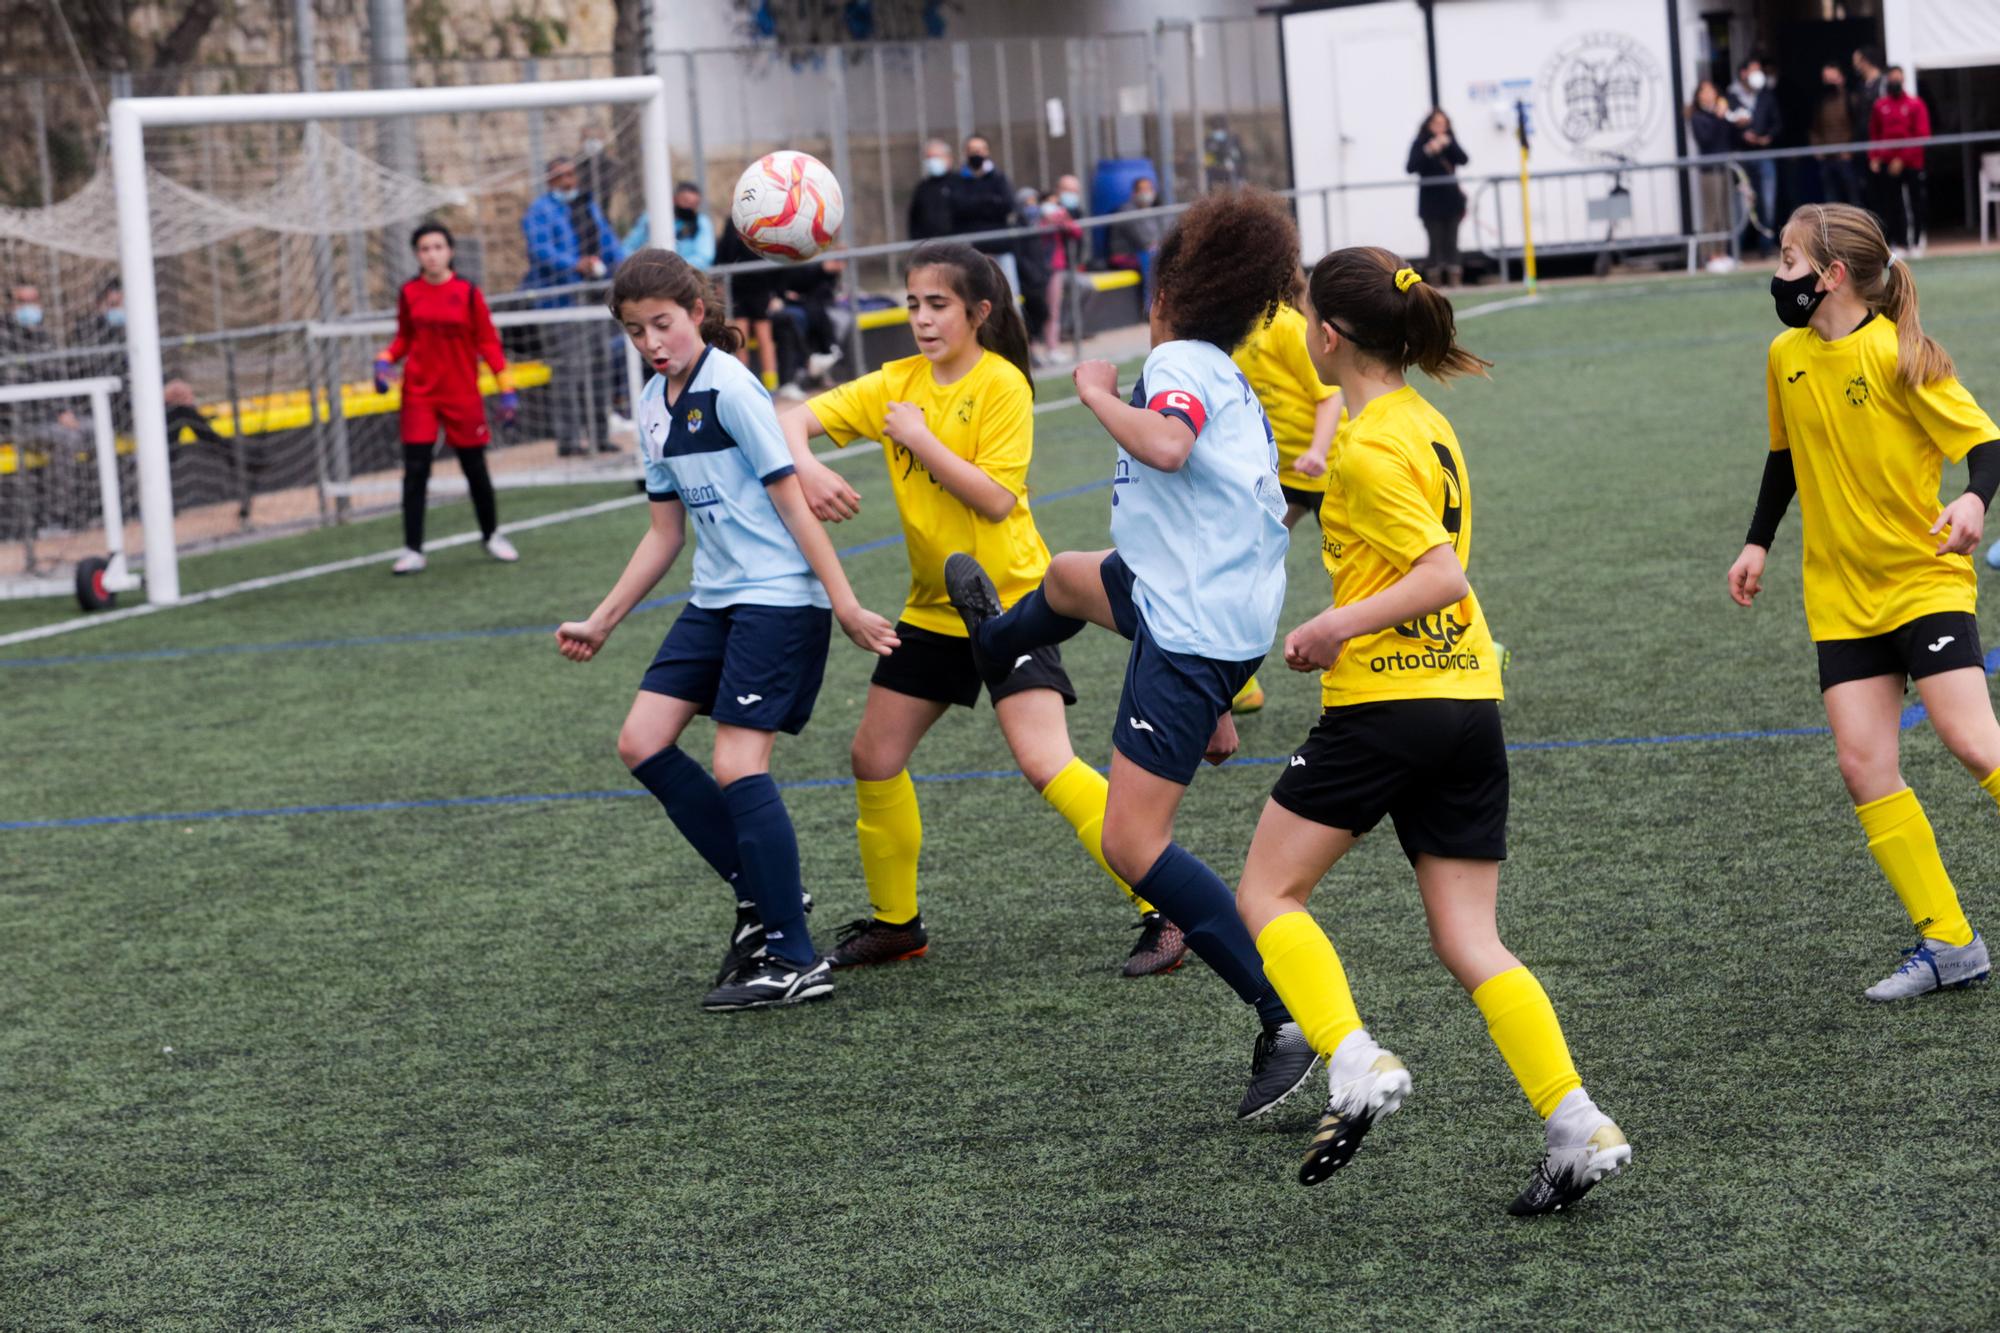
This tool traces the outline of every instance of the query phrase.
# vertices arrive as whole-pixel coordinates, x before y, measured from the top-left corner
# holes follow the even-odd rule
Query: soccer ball
[[[766,257],[795,262],[811,259],[834,244],[844,217],[844,203],[840,184],[832,172],[816,158],[800,151],[783,150],[766,155],[753,163],[741,174],[734,191],[731,218],[747,244]]]

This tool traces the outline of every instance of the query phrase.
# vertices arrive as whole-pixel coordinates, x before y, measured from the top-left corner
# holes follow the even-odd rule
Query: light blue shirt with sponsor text
[[[707,610],[737,605],[830,607],[829,599],[769,496],[767,486],[795,471],[768,393],[753,373],[733,357],[710,348],[703,352],[677,402],[667,404],[665,376],[655,375],[643,390],[637,414],[648,496],[652,501],[680,500],[695,532],[692,603]]]
[[[1196,435],[1192,450],[1182,468],[1169,472],[1153,469],[1119,448],[1113,488],[1112,540],[1135,577],[1134,599],[1154,640],[1167,650],[1219,660],[1246,661],[1266,654],[1272,646],[1283,601],[1288,533],[1275,444],[1263,407],[1228,353],[1206,341],[1174,340],[1155,347],[1147,359],[1131,402],[1185,423]]]

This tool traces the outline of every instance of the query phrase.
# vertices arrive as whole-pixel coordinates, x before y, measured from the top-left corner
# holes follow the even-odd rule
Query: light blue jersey
[[[767,486],[795,471],[767,390],[736,358],[709,348],[701,354],[677,403],[666,404],[664,376],[655,374],[642,393],[637,420],[642,443],[647,494],[652,501],[681,500],[695,529],[692,602],[706,610],[738,605],[829,607],[829,599],[767,493]]]
[[[1180,420],[1196,434],[1187,462],[1173,473],[1153,469],[1120,448],[1113,488],[1112,541],[1136,578],[1134,599],[1154,640],[1169,651],[1228,661],[1246,661],[1266,654],[1272,646],[1285,591],[1285,559],[1288,542],[1276,449],[1264,410],[1229,354],[1207,342],[1176,339],[1152,349],[1131,403]]]

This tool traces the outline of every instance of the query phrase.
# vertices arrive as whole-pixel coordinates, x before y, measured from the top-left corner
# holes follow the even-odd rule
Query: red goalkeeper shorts
[[[401,435],[403,443],[414,445],[433,445],[441,429],[447,444],[455,448],[483,447],[489,443],[490,433],[483,402],[462,403],[405,399],[401,406]]]

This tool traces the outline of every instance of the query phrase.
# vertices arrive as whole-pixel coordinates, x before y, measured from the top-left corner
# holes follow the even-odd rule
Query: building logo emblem
[[[1575,156],[1613,158],[1632,155],[1642,149],[1660,122],[1668,96],[1666,72],[1651,52],[1627,35],[1609,32],[1590,32],[1562,44],[1545,65],[1537,81],[1541,106],[1540,127]]]

